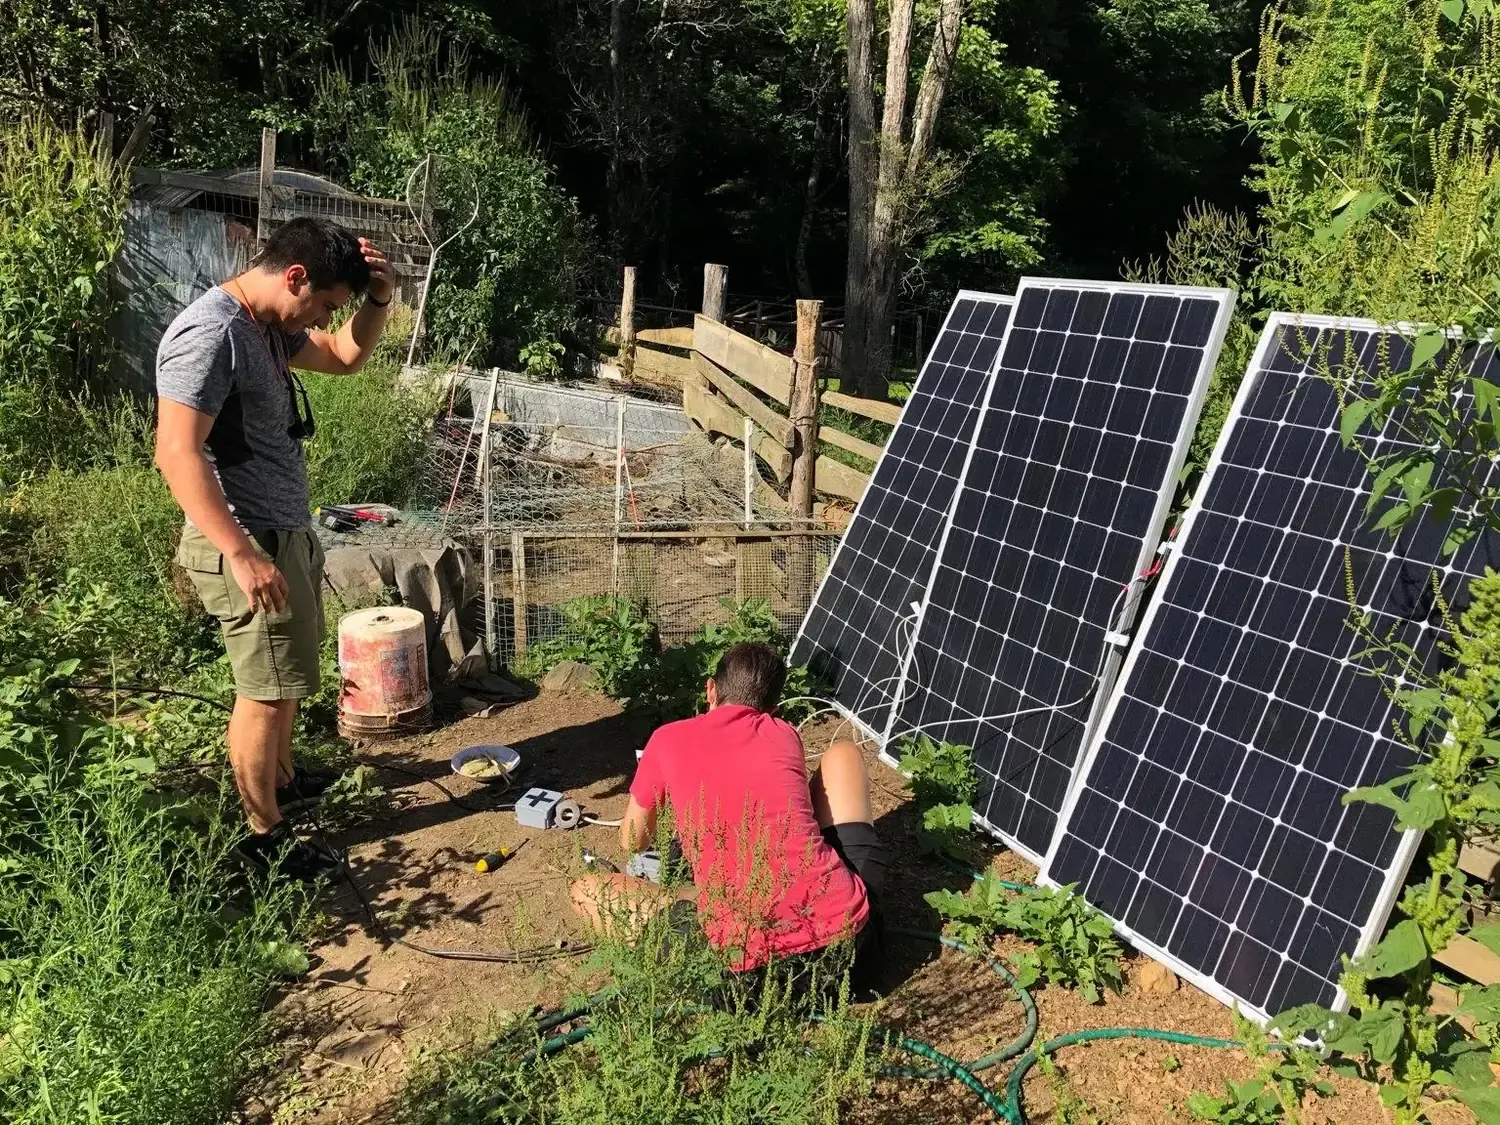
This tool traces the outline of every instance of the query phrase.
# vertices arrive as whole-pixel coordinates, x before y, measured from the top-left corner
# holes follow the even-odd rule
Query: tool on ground
[[[620,870],[616,864],[585,847],[579,855],[584,865],[593,869],[606,871],[618,874]]]
[[[340,505],[324,505],[314,509],[314,515],[322,525],[339,530],[356,530],[361,522],[377,523],[386,526],[396,523],[396,516],[388,510]]]
[[[503,847],[480,858],[475,865],[475,870],[481,873],[488,873],[498,870],[507,860],[515,855],[524,844],[526,840],[522,841],[511,847]]]
[[[345,533],[357,531],[361,523],[354,517],[339,510],[322,507],[315,509],[314,514],[318,524],[336,532]]]

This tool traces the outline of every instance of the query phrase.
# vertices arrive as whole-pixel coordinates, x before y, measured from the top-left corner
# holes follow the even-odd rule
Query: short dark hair
[[[251,267],[278,273],[298,264],[304,268],[313,289],[330,289],[340,284],[347,285],[355,296],[363,292],[369,285],[370,271],[355,234],[333,222],[321,218],[299,217],[283,223],[271,236],[264,247],[251,263]]]
[[[778,702],[786,679],[787,669],[780,655],[769,645],[757,642],[741,642],[731,646],[720,659],[712,677],[717,687],[718,703],[723,704],[739,704],[764,712],[771,712]]]

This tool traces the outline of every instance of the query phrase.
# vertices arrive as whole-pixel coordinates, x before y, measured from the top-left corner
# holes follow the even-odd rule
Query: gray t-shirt
[[[169,326],[158,348],[156,382],[159,396],[215,417],[205,445],[233,515],[246,531],[299,529],[308,526],[310,501],[302,442],[288,433],[297,421],[288,361],[307,342],[307,331],[291,333],[255,322],[231,294],[216,285],[187,306]]]

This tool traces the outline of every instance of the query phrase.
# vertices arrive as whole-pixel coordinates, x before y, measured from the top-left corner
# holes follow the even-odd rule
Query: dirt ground
[[[585,847],[619,861],[616,830],[588,825],[573,832],[524,830],[500,805],[531,784],[565,791],[602,819],[620,816],[641,736],[613,702],[591,694],[543,695],[489,717],[468,719],[419,738],[363,748],[360,760],[436,779],[468,807],[462,807],[411,774],[381,768],[377,780],[392,795],[388,810],[334,838],[349,849],[353,872],[367,895],[406,939],[432,948],[511,949],[584,938],[567,902],[567,880],[584,869],[578,853]],[[311,950],[313,970],[274,999],[275,1057],[264,1068],[234,1119],[250,1125],[352,1125],[389,1120],[415,1052],[474,1041],[510,1014],[554,1005],[585,988],[581,960],[563,959],[530,966],[442,960],[373,937],[356,896],[344,885],[323,901],[324,925]],[[1241,1052],[1122,1040],[1074,1047],[1060,1053],[1055,1077],[1033,1068],[1024,1087],[1025,1106],[1032,1125],[1162,1125],[1193,1120],[1184,1107],[1192,1091],[1222,1092],[1224,1080],[1252,1077],[1256,1065]],[[1024,1012],[1012,993],[984,966],[957,952],[937,956],[933,945],[894,937],[888,942],[887,991],[875,1018],[960,1059],[974,1059],[1011,1040],[1024,1026]],[[1130,959],[1127,992],[1091,1006],[1066,989],[1034,988],[1040,1019],[1039,1041],[1082,1028],[1140,1026],[1233,1038],[1230,1011],[1186,983],[1171,991],[1150,991],[1140,981],[1146,959]],[[894,853],[885,905],[890,925],[936,930],[939,923],[921,895],[940,886],[959,888],[965,880],[911,850],[914,815],[898,775],[871,756],[878,832]],[[982,1105],[958,1084],[886,1079],[845,1118],[858,1125],[992,1121]],[[509,795],[450,773],[448,759],[458,749],[483,742],[510,745],[522,754],[525,772]],[[1337,1096],[1308,1104],[1305,1125],[1368,1125],[1389,1120],[1372,1086],[1336,1079]],[[474,871],[477,856],[524,840],[524,848],[495,874]],[[1028,880],[1036,872],[1011,853],[1000,852],[993,867],[1005,876]],[[1467,1111],[1442,1107],[1433,1116],[1438,1125],[1474,1122]],[[832,734],[831,724],[806,736],[814,750]],[[1004,1065],[981,1076],[1003,1091]]]

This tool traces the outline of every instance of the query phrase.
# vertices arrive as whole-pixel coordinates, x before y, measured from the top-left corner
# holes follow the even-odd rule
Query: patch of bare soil
[[[491,717],[466,720],[429,736],[364,749],[361,759],[417,772],[440,781],[471,808],[459,807],[423,781],[388,771],[379,777],[396,799],[391,810],[343,837],[360,885],[403,936],[422,945],[474,949],[514,948],[586,939],[567,902],[567,880],[582,871],[581,846],[618,859],[616,832],[599,826],[543,833],[520,828],[511,812],[495,809],[532,784],[566,791],[606,820],[620,816],[641,736],[611,701],[585,694],[541,696]],[[486,1028],[513,1013],[554,1006],[587,987],[580,958],[529,966],[439,960],[375,938],[347,886],[330,895],[314,971],[276,997],[277,1061],[266,1068],[236,1119],[249,1123],[346,1125],[389,1120],[418,1050],[483,1041]],[[1032,1125],[1165,1125],[1193,1120],[1184,1105],[1193,1091],[1222,1092],[1224,1081],[1250,1079],[1258,1067],[1245,1053],[1125,1039],[1077,1046],[1058,1052],[1055,1076],[1033,1067],[1024,1086],[1024,1104]],[[886,998],[869,1009],[871,1017],[960,1060],[973,1061],[1011,1042],[1025,1027],[1024,1010],[1009,986],[976,960],[928,942],[892,937],[887,941]],[[1034,988],[1040,1026],[1036,1042],[1084,1028],[1136,1026],[1234,1038],[1230,1011],[1185,982],[1169,992],[1149,989],[1142,980],[1145,958],[1130,959],[1126,992],[1090,1006],[1066,988]],[[894,855],[884,902],[889,925],[936,931],[940,922],[921,896],[936,887],[963,888],[968,879],[914,852],[915,816],[899,775],[871,755],[877,830]],[[943,1125],[994,1120],[973,1095],[956,1083],[882,1077],[872,1093],[844,1116],[849,1125]],[[463,746],[497,741],[522,753],[527,770],[508,795],[449,773],[448,757]],[[1336,1097],[1309,1100],[1304,1125],[1373,1125],[1390,1120],[1371,1085],[1335,1079]],[[477,856],[526,839],[525,847],[496,874],[474,872]],[[1036,872],[1015,855],[1000,851],[991,864],[1002,877],[1029,880]],[[1468,1125],[1475,1120],[1465,1109],[1443,1107],[1433,1115],[1437,1125]],[[1002,1063],[980,1075],[999,1094],[1011,1063]],[[815,751],[837,731],[832,723],[810,730],[806,743]],[[1001,955],[1021,947],[1000,942]]]

